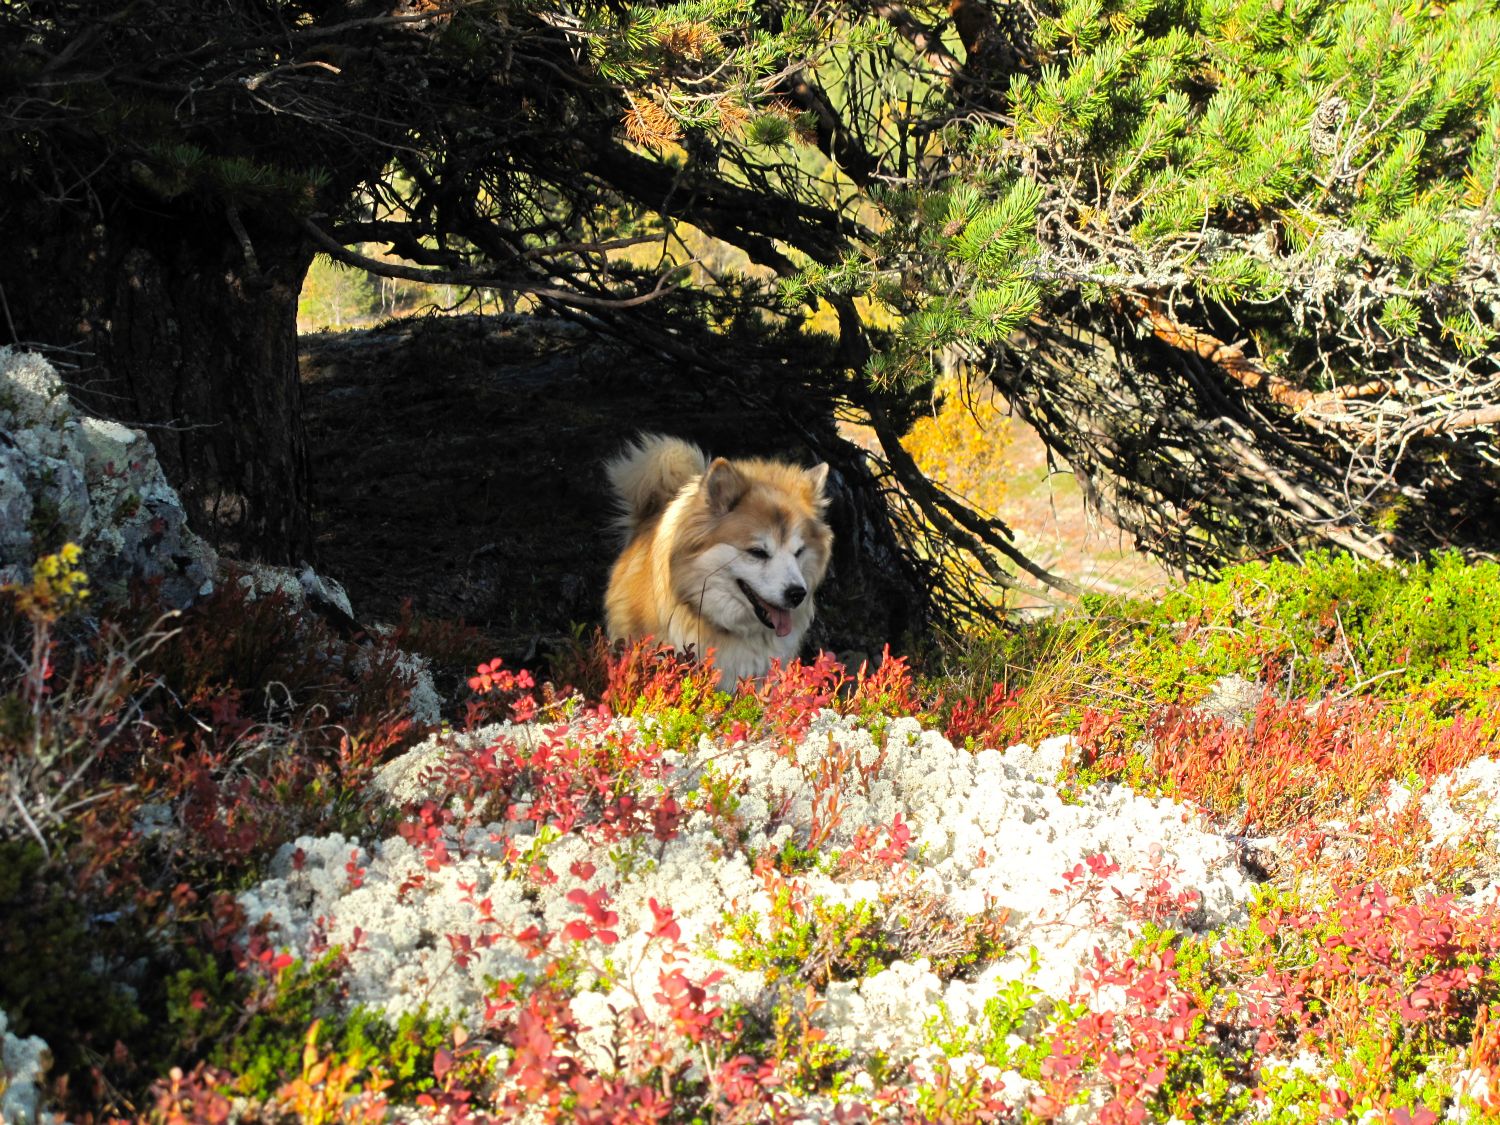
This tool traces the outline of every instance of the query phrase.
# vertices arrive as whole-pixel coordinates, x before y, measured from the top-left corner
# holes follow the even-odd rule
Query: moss
[[[792,976],[819,987],[833,980],[853,980],[876,973],[896,960],[901,952],[884,931],[880,910],[874,903],[829,904],[820,895],[804,906],[794,903],[792,889],[785,884],[777,890],[769,919],[764,920],[754,912],[726,915],[726,933],[740,948],[727,959],[737,968],[762,972],[768,983]]]

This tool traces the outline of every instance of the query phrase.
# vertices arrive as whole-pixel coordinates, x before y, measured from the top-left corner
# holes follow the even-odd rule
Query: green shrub
[[[1379,567],[1352,556],[1315,553],[1301,566],[1280,560],[1235,566],[1216,582],[1195,582],[1151,605],[1125,603],[1123,612],[1137,611],[1156,634],[1148,636],[1163,682],[1231,673],[1277,682],[1287,695],[1313,697],[1335,691],[1419,703],[1441,717],[1482,707],[1500,684],[1500,566],[1489,562],[1469,564],[1453,552],[1396,568]]]
[[[435,1051],[450,1039],[451,1024],[424,1011],[402,1015],[393,1025],[382,1013],[364,1006],[342,1011],[341,955],[334,950],[312,964],[294,963],[279,970],[273,978],[233,971],[208,961],[178,972],[169,985],[169,1014],[178,1043],[203,1050],[208,1062],[236,1076],[235,1092],[256,1099],[268,1099],[300,1072],[309,1028],[319,1021],[316,1043],[329,1058],[377,1065],[382,1077],[392,1082],[385,1094],[394,1102],[409,1100],[431,1086]]]
[[[1365,695],[1385,701],[1397,710],[1440,719],[1461,715],[1486,719],[1489,730],[1500,677],[1500,564],[1467,562],[1450,552],[1395,568],[1383,568],[1352,556],[1313,552],[1302,565],[1280,560],[1229,567],[1218,580],[1193,582],[1153,600],[1096,596],[1085,598],[1078,609],[1018,630],[969,639],[939,686],[950,699],[978,699],[995,684],[1011,693],[1010,708],[1025,717],[1025,738],[1078,728],[1088,708],[1111,710],[1138,730],[1150,708],[1168,702],[1199,703],[1219,677],[1233,674],[1264,683],[1286,698]]]
[[[66,1074],[111,1051],[117,1041],[134,1042],[148,1030],[149,1021],[132,994],[118,980],[121,927],[131,930],[130,919],[91,915],[87,901],[78,894],[66,870],[47,860],[37,842],[24,839],[0,841],[0,1011],[6,1012],[11,1034],[43,1037],[52,1050],[58,1071]]]

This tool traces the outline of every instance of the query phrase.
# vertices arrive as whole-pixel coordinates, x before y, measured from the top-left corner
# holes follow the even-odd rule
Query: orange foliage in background
[[[934,410],[916,421],[902,443],[928,478],[948,488],[981,510],[993,514],[1005,498],[1008,474],[1006,460],[1013,439],[1011,422],[1000,399],[990,390],[950,375],[939,382],[934,397]]]

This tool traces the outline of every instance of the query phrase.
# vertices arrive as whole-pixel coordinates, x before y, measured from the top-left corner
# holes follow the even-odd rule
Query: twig
[[[670,273],[664,273],[650,292],[627,298],[600,298],[516,278],[497,277],[484,270],[456,270],[422,269],[383,262],[348,249],[310,219],[303,219],[301,225],[324,252],[335,259],[378,275],[428,284],[459,285],[524,293],[578,307],[606,309],[622,309],[640,306],[671,292]]]

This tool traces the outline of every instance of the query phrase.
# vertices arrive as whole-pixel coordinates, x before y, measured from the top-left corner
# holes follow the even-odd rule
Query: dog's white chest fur
[[[739,679],[763,676],[768,670],[772,659],[785,663],[798,656],[807,628],[795,629],[784,638],[756,623],[757,634],[730,634],[713,646],[713,661],[729,686]],[[707,655],[702,637],[690,634],[700,632],[686,614],[674,614],[668,642],[681,652],[691,646],[701,657]],[[809,610],[808,626],[812,615]]]

